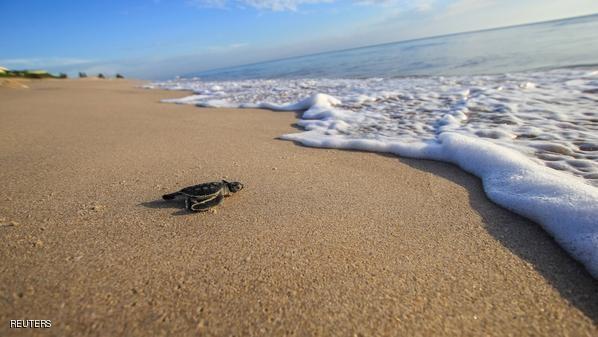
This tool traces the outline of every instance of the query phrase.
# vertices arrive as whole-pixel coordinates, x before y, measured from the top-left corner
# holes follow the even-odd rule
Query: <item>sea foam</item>
[[[598,187],[598,80],[598,69],[560,69],[549,71],[486,76],[349,79],[255,80],[206,82],[196,79],[181,79],[151,84],[146,87],[179,90],[193,90],[194,96],[163,101],[209,107],[258,108],[286,111],[303,111],[299,124],[305,132],[282,135],[283,139],[296,141],[308,146],[351,149],[391,153],[402,156],[450,162],[481,178],[487,196],[498,204],[539,223],[560,245],[585,266],[594,277],[598,279]]]

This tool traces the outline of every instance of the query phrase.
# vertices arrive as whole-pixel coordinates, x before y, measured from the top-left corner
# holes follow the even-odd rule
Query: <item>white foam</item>
[[[403,156],[439,160],[453,163],[482,179],[485,191],[491,200],[542,225],[572,256],[585,265],[592,275],[598,279],[598,187],[598,147],[598,71],[563,69],[555,71],[487,76],[346,80],[256,80],[213,82],[180,80],[153,84],[148,87],[195,91],[195,95],[168,102],[216,107],[261,108],[288,111],[304,111],[299,123],[306,131],[281,136],[308,146],[353,149],[391,153]]]

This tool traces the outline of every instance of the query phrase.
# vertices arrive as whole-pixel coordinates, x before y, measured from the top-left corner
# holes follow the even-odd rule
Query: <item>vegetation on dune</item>
[[[0,68],[0,77],[10,77],[31,78],[35,79],[50,78],[68,78],[67,74],[61,73],[58,75],[52,74],[44,70],[11,70],[4,68]]]
[[[24,78],[39,79],[48,78],[65,79],[69,77],[66,73],[52,74],[45,70],[11,70],[0,66],[0,77],[13,77]],[[86,72],[79,72],[78,75],[79,78],[87,78],[88,76]],[[118,79],[124,79],[124,75],[118,73],[114,76]],[[105,79],[107,77],[102,73],[100,73],[96,76],[101,79]]]

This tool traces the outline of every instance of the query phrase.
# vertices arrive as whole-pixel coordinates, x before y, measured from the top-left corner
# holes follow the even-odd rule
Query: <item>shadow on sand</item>
[[[419,159],[399,158],[400,162],[418,170],[442,177],[465,188],[468,192],[470,205],[482,218],[485,229],[498,241],[516,255],[529,263],[572,305],[579,309],[596,324],[598,320],[598,282],[585,269],[582,265],[568,255],[541,226],[525,218],[507,210],[489,200],[484,192],[481,180],[451,164]],[[456,168],[447,170],[447,165]]]
[[[439,176],[465,188],[468,192],[470,206],[481,216],[485,229],[499,242],[520,258],[529,263],[572,305],[581,311],[596,324],[598,324],[598,280],[594,279],[586,270],[584,266],[569,256],[539,224],[511,212],[488,199],[484,192],[481,180],[475,176],[468,173],[453,164],[428,160],[406,158],[384,153],[374,153],[382,156],[395,159],[415,169]],[[356,150],[338,149],[339,151],[362,152],[372,153],[366,151]],[[292,127],[304,131],[299,125],[293,123]],[[292,141],[296,146],[307,147],[299,142]],[[288,141],[278,137],[278,140]]]
[[[138,204],[147,208],[156,209],[175,209],[177,210],[170,215],[179,216],[188,215],[193,213],[186,210],[185,205],[183,200],[164,200],[162,198],[151,201]]]

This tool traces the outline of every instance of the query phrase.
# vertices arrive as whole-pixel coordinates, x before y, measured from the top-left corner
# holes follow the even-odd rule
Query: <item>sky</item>
[[[0,49],[0,65],[12,69],[44,69],[55,72],[66,72],[72,75],[82,70],[90,74],[101,72],[111,76],[118,72],[130,77],[149,79],[163,79],[205,70],[315,53],[438,35],[550,20],[598,13],[598,1],[593,0],[360,0],[86,0],[0,0],[0,37],[2,41]]]

